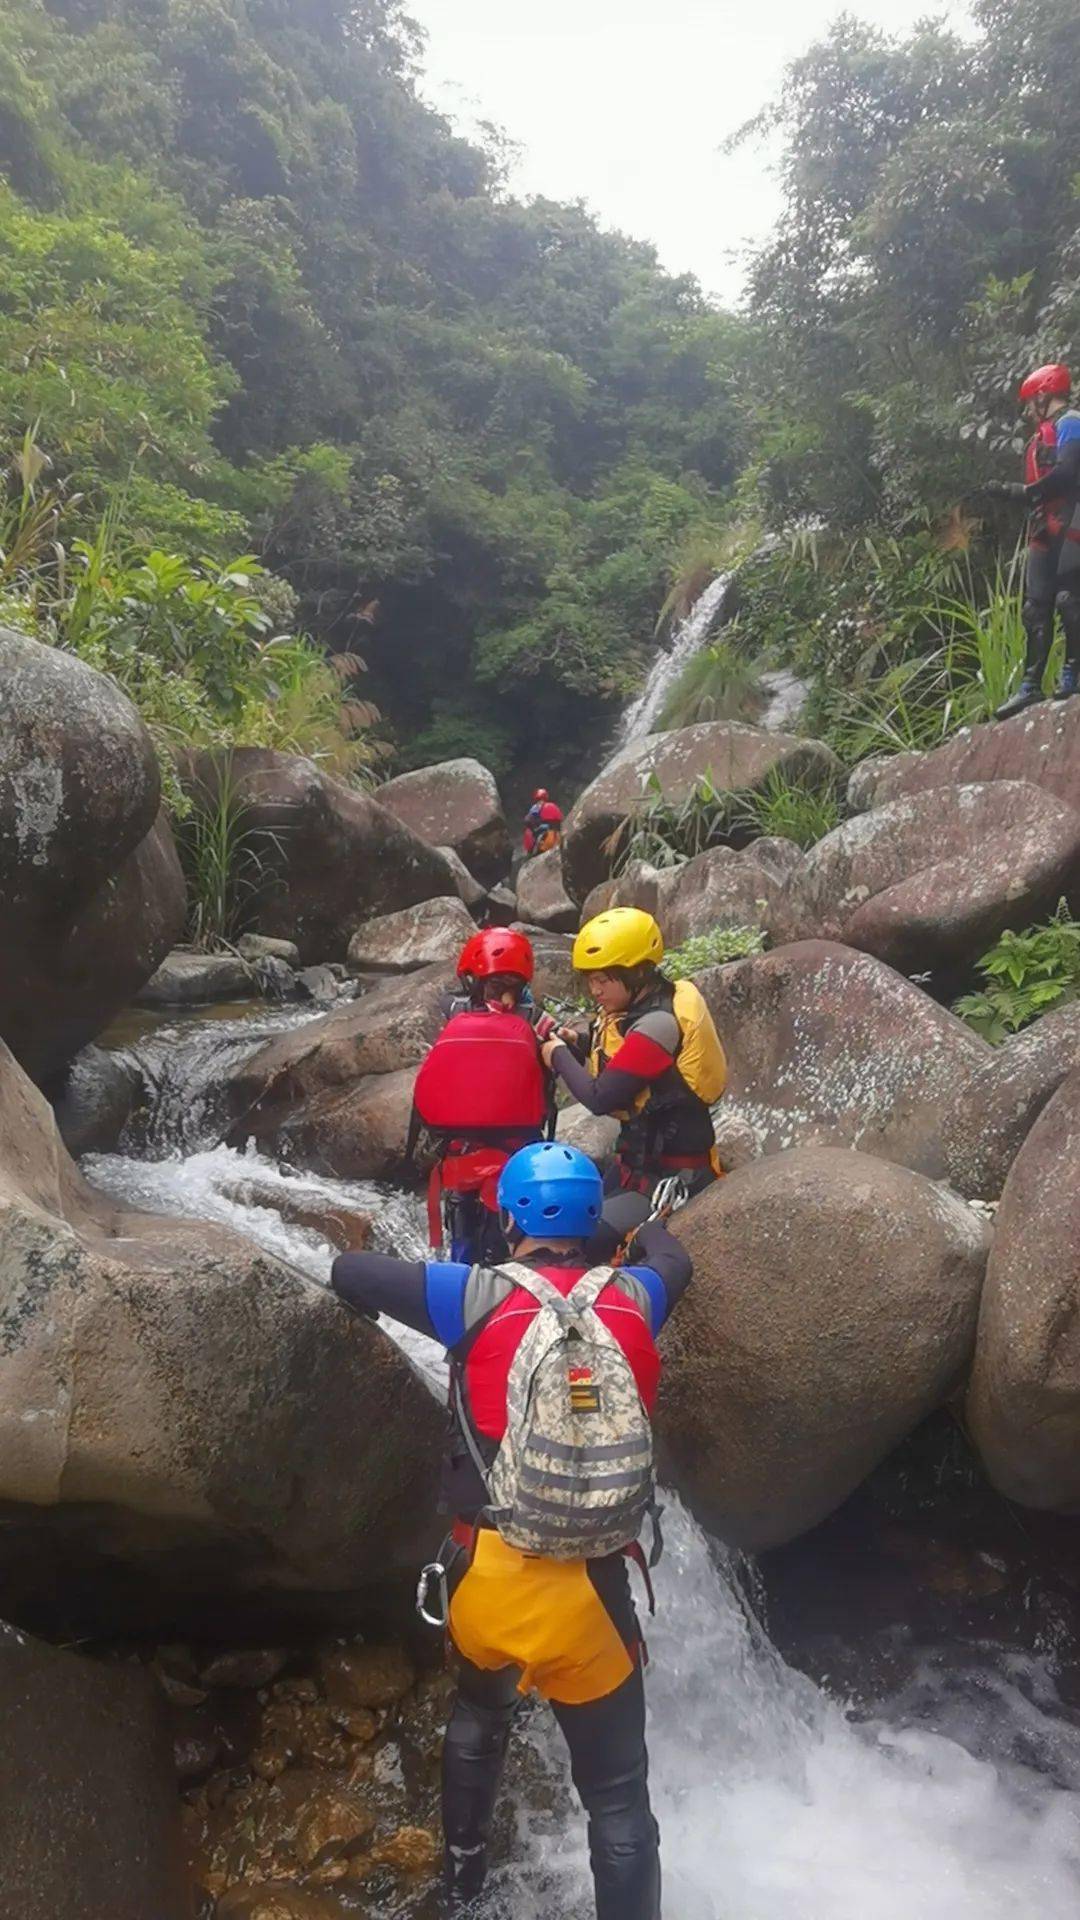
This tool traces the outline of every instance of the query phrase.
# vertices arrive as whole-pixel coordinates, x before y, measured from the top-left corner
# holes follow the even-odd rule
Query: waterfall
[[[667,1496],[667,1552],[657,1572],[658,1617],[645,1623],[650,1647],[649,1738],[654,1803],[662,1831],[666,1915],[675,1920],[1075,1920],[1080,1882],[1080,1723],[1056,1690],[1054,1645],[1035,1655],[988,1643],[925,1647],[914,1671],[865,1719],[783,1661],[754,1612],[743,1564],[707,1539],[672,1496]],[[327,1279],[333,1250],[312,1228],[286,1222],[266,1204],[273,1194],[315,1196],[374,1216],[378,1246],[422,1258],[425,1238],[419,1201],[386,1187],[298,1172],[261,1153],[223,1146],[216,1131],[212,1062],[265,1039],[267,1021],[206,1020],[173,1027],[143,1044],[157,1068],[154,1126],[122,1154],[88,1156],[82,1166],[91,1183],[133,1206],[227,1223],[321,1282]],[[514,1745],[488,1920],[510,1913],[534,1920],[587,1920],[593,1914],[583,1818],[569,1794],[564,1754],[548,1711],[530,1709]],[[445,1381],[442,1351],[429,1342],[384,1322],[439,1392]],[[418,1919],[429,1911],[423,1892],[394,1911]]]
[[[620,749],[645,736],[654,728],[671,690],[685,666],[706,644],[714,622],[728,595],[734,576],[729,572],[718,575],[702,593],[687,616],[677,628],[669,648],[657,654],[641,692],[627,708],[620,724],[615,745]]]

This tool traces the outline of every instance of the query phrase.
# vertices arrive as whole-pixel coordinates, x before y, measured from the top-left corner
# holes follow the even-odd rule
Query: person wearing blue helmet
[[[659,1838],[649,1801],[641,1634],[629,1589],[628,1559],[645,1566],[638,1546],[584,1560],[548,1557],[509,1546],[492,1519],[487,1476],[507,1432],[511,1366],[542,1305],[528,1285],[532,1274],[566,1298],[588,1274],[603,1340],[617,1343],[647,1416],[654,1403],[661,1369],[655,1339],[692,1278],[689,1256],[636,1192],[604,1196],[600,1173],[585,1155],[559,1141],[528,1145],[507,1161],[498,1192],[513,1263],[488,1267],[451,1262],[410,1262],[375,1253],[344,1253],[333,1263],[332,1286],[345,1303],[366,1315],[382,1313],[442,1343],[450,1363],[452,1422],[443,1466],[442,1505],[454,1521],[434,1572],[445,1577],[446,1625],[459,1662],[458,1687],[444,1746],[442,1788],[447,1912],[473,1912],[486,1878],[488,1841],[511,1725],[522,1695],[535,1692],[550,1703],[568,1745],[574,1782],[587,1812],[597,1920],[660,1920]]]

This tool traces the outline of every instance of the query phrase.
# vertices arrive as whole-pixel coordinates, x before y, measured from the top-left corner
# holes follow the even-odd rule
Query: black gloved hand
[[[1016,481],[991,481],[986,483],[978,490],[984,497],[1017,502],[1026,500],[1028,490],[1024,483]]]
[[[588,1243],[586,1251],[590,1264],[599,1265],[609,1262],[616,1252],[629,1241],[632,1247],[632,1237],[651,1215],[651,1202],[650,1197],[631,1190],[622,1190],[605,1198],[600,1221]]]

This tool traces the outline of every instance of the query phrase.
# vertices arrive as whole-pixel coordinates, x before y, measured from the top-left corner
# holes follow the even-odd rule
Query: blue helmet
[[[568,1239],[588,1239],[600,1221],[603,1198],[603,1182],[594,1162],[579,1150],[557,1141],[534,1143],[519,1150],[507,1162],[500,1177],[497,1196],[500,1209],[510,1217],[521,1233],[537,1238]]]

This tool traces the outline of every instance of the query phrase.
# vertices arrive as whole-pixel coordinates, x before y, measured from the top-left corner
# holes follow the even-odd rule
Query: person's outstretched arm
[[[573,1096],[594,1115],[608,1115],[630,1110],[641,1093],[669,1072],[675,1061],[680,1041],[680,1030],[675,1014],[662,1008],[647,1014],[631,1032],[595,1078],[587,1066],[578,1061],[569,1047],[562,1043],[545,1053],[548,1061]]]
[[[331,1284],[338,1296],[355,1311],[370,1316],[383,1314],[446,1345],[454,1344],[446,1336],[450,1330],[446,1313],[447,1303],[463,1294],[471,1269],[463,1263],[406,1261],[382,1253],[350,1253],[339,1254],[332,1265]]]

